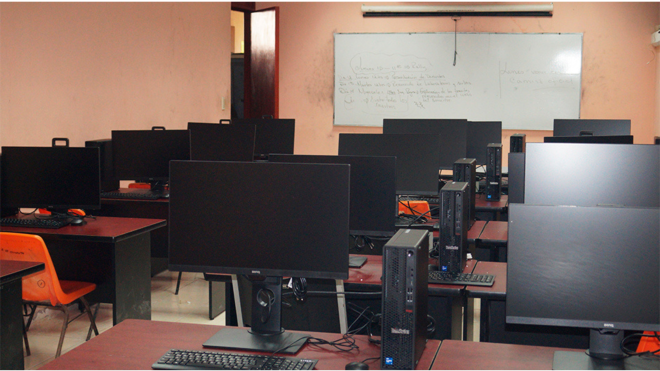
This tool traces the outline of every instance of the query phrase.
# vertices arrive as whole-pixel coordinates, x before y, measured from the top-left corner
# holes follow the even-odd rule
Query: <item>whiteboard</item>
[[[383,118],[456,118],[474,121],[502,121],[502,129],[539,130],[552,130],[554,118],[579,119],[582,58],[582,34],[504,34],[482,33],[409,33],[369,34],[350,34],[335,34],[334,124],[352,126],[382,126]]]

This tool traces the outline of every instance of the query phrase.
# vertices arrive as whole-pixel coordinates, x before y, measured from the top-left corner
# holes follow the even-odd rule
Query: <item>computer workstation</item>
[[[267,160],[269,154],[273,153],[284,154],[294,154],[295,130],[295,119],[265,118],[233,119],[230,125],[254,125],[256,128],[256,132],[254,156],[254,160]]]

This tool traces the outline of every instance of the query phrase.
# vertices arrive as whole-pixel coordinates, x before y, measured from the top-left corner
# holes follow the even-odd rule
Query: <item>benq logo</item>
[[[410,334],[410,330],[405,329],[401,329],[393,328],[391,330],[392,334],[406,334],[406,335]]]
[[[606,328],[613,328],[616,327],[612,324],[605,323],[604,326]]]

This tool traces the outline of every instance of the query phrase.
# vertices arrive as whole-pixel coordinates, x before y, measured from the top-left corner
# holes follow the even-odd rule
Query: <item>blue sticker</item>
[[[385,360],[385,364],[388,365],[393,365],[393,358],[389,357],[386,357]]]
[[[448,267],[446,266],[442,266],[441,269],[442,271],[446,272],[448,269]]]

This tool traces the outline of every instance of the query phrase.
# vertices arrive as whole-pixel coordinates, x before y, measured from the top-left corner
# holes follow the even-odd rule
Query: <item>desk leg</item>
[[[24,369],[23,345],[22,328],[22,280],[18,279],[3,284],[0,288],[0,369]]]
[[[464,310],[466,307],[466,296],[463,295],[459,297],[453,297],[451,301],[452,309],[452,317],[451,340],[463,340],[466,330],[464,322]]]
[[[151,319],[151,284],[150,233],[143,233],[115,243],[113,256],[114,262],[114,276],[115,296],[113,304],[113,324],[115,325],[126,319]]]
[[[225,298],[226,282],[208,281],[209,287],[209,319],[212,320],[222,313],[226,310],[226,302]]]

